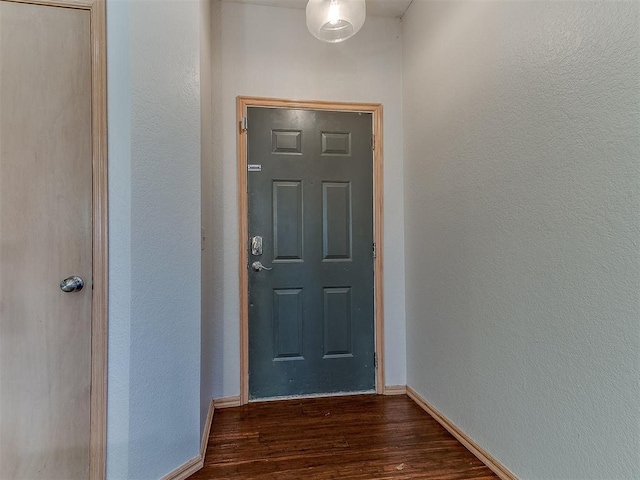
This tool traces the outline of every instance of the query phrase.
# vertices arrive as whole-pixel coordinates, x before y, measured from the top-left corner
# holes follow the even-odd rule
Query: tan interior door
[[[85,10],[0,1],[0,479],[79,479],[89,477],[92,270],[92,192],[91,71],[90,14]],[[86,284],[81,291],[63,293],[60,281],[71,276],[80,276]]]

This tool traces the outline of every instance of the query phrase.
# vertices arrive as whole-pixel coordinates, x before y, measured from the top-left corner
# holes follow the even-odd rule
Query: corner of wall
[[[199,452],[201,427],[199,412],[201,345],[201,292],[189,288],[193,278],[200,278],[200,187],[200,100],[198,26],[198,3],[140,1],[107,1],[107,47],[109,155],[109,229],[110,236],[107,467],[107,476],[111,479],[158,477]]]
[[[213,396],[211,326],[212,321],[211,317],[213,309],[212,275],[213,267],[211,259],[211,253],[212,245],[210,239],[213,226],[208,213],[210,209],[212,184],[212,117],[213,113],[212,96],[212,18],[213,2],[209,0],[200,0],[200,48],[201,134],[201,221],[202,241],[201,264],[201,364],[200,387],[200,430],[204,433],[210,403]]]
[[[124,479],[129,477],[129,418],[130,414],[129,397],[130,365],[131,279],[131,163],[129,37],[129,6],[127,2],[110,1],[106,3],[107,17],[108,132],[108,149],[109,167],[108,171],[109,213],[109,289],[107,409],[107,453],[106,466],[107,478]]]

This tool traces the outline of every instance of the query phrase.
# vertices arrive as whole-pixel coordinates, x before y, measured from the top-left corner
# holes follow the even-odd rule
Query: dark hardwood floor
[[[495,475],[434,420],[405,396],[388,397],[368,395],[254,403],[242,407],[219,410],[215,412],[203,469],[191,476],[189,480],[220,479],[267,479],[290,480],[340,479],[351,480],[395,479],[496,479]]]

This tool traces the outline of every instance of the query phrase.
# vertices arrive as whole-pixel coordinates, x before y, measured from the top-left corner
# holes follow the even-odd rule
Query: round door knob
[[[71,276],[61,281],[60,288],[63,292],[68,293],[80,291],[84,286],[84,281],[81,277],[77,276]]]

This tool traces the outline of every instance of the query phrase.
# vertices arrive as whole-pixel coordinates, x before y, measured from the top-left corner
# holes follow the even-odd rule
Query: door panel
[[[350,286],[345,288],[323,288],[324,298],[323,312],[324,320],[324,353],[323,358],[343,356],[352,356],[351,333],[352,319],[351,290]]]
[[[275,289],[273,298],[274,320],[273,328],[274,360],[281,360],[302,359],[303,355],[303,289]]]
[[[351,260],[352,236],[351,209],[351,184],[348,182],[323,182],[323,199],[322,203],[323,207],[323,261],[347,261]]]
[[[263,236],[263,255],[252,255],[249,248],[249,264],[258,261],[273,270],[249,271],[249,393],[251,399],[290,395],[374,390],[375,386],[373,290],[373,182],[371,141],[372,119],[370,114],[250,107],[248,111],[248,163],[261,165],[261,171],[248,172],[249,234]]]
[[[303,200],[302,181],[273,181],[273,235],[272,239],[273,251],[273,261],[281,262],[302,261],[303,257]]]
[[[0,479],[86,479],[89,473],[92,270],[92,178],[90,12],[85,10],[23,4],[0,1]],[[60,280],[77,274],[85,280],[85,286],[80,292],[62,293]]]

